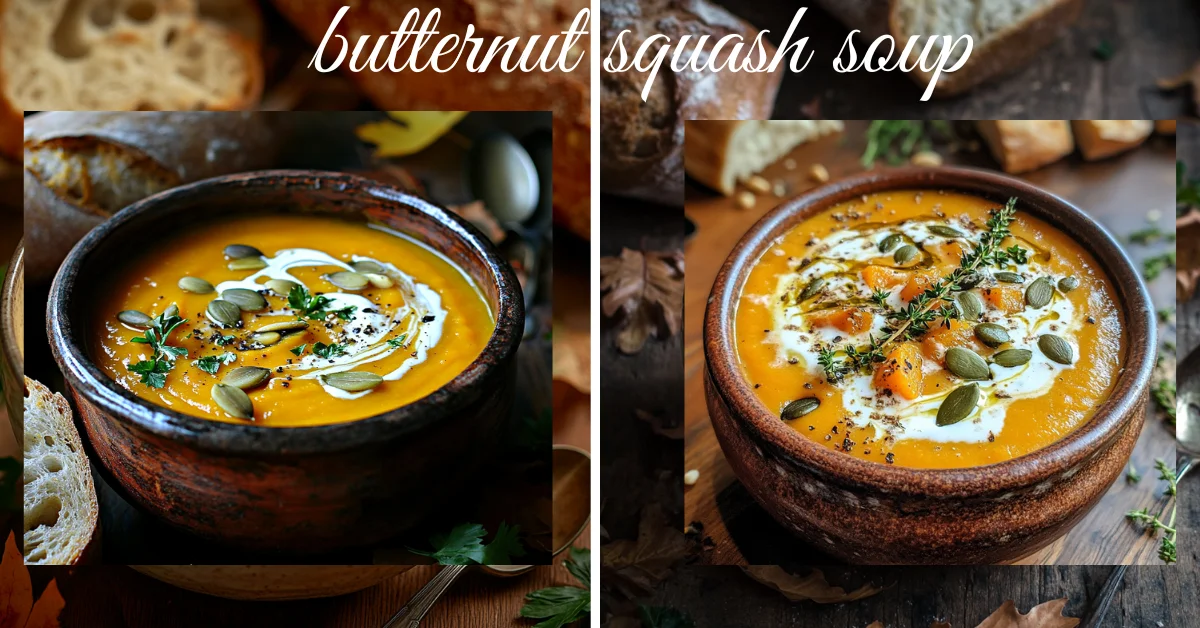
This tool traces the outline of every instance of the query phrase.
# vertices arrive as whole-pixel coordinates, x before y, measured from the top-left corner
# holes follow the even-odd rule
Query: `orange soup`
[[[97,309],[90,342],[93,359],[120,385],[148,401],[197,417],[274,427],[319,425],[356,420],[386,412],[428,395],[463,371],[482,351],[495,327],[492,311],[472,279],[446,257],[410,237],[373,225],[320,216],[279,214],[230,219],[167,233],[116,273]]]
[[[1050,445],[1086,422],[1109,395],[1125,353],[1121,321],[1110,282],[1085,248],[1048,224],[1024,212],[1019,201],[1006,206],[965,194],[933,191],[900,191],[863,196],[806,219],[772,245],[754,266],[740,296],[735,317],[736,350],[743,372],[760,400],[798,432],[827,447],[870,461],[919,468],[971,467],[1008,460]]]

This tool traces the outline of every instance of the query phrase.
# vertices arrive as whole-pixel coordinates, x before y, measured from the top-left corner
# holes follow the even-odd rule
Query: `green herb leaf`
[[[303,354],[308,345],[306,344],[302,344],[290,350],[292,354],[299,356]]]
[[[509,526],[505,523],[501,522],[492,541],[485,546],[482,563],[487,564],[504,565],[513,563],[513,558],[523,556],[525,551],[519,539],[519,526]]]
[[[232,363],[236,360],[236,354],[230,352],[226,352],[222,354],[201,357],[196,362],[197,367],[210,374],[216,375],[221,365]]]
[[[572,547],[569,551],[568,558],[564,563],[569,572],[582,584],[584,588],[590,588],[590,549],[584,548]]]
[[[1147,258],[1143,261],[1143,270],[1144,276],[1147,281],[1152,281],[1159,277],[1163,271],[1176,265],[1176,251],[1170,251],[1160,255]]]
[[[226,346],[230,344],[236,340],[236,337],[232,335],[227,335],[223,336],[218,336],[214,339],[216,343],[220,346]]]
[[[449,534],[430,536],[430,544],[435,549],[431,552],[409,549],[413,553],[434,558],[439,564],[446,565],[460,564],[458,565],[482,564],[485,546],[482,541],[487,532],[481,524],[468,524],[457,525]]]
[[[534,628],[560,628],[584,618],[590,610],[590,594],[588,590],[569,586],[560,586],[540,589],[526,594],[524,606],[520,609],[520,616],[526,618],[545,619],[532,627]]]
[[[1114,45],[1109,40],[1101,40],[1092,51],[1093,56],[1098,60],[1103,61],[1107,61],[1112,58],[1115,53]]]
[[[1134,464],[1130,463],[1127,469],[1126,475],[1126,479],[1127,483],[1132,484],[1138,483],[1141,479],[1141,475],[1133,465]]]
[[[321,342],[318,342],[313,345],[313,353],[319,357],[327,359],[331,359],[342,356],[346,354],[346,345],[336,343],[327,345]]]
[[[329,313],[333,313],[344,320],[350,317],[356,309],[352,306],[333,311],[327,310],[334,301],[323,295],[313,295],[303,286],[297,285],[290,290],[288,296],[288,306],[295,311],[299,319],[323,320]]]
[[[639,606],[639,612],[642,622],[642,628],[695,628],[696,624],[692,618],[685,613],[676,609],[668,607],[648,606]]]
[[[1176,407],[1177,387],[1175,382],[1167,379],[1162,379],[1155,383],[1151,388],[1151,396],[1157,406],[1168,418],[1171,423],[1176,422]]]
[[[407,338],[407,333],[402,333],[398,338],[390,339],[386,342],[390,347],[397,348],[403,347],[405,342]]]
[[[140,375],[140,382],[153,388],[164,388],[166,381],[166,375],[173,368],[173,363],[165,359],[151,359],[137,362],[128,367],[130,371]]]

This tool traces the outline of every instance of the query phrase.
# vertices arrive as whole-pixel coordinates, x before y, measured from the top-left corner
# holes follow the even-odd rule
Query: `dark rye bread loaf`
[[[670,71],[665,61],[645,102],[640,98],[647,74],[633,70],[611,74],[603,69],[603,60],[622,31],[632,31],[622,39],[631,58],[643,40],[660,32],[675,41],[684,34],[709,35],[708,50],[723,36],[737,32],[749,43],[757,36],[758,29],[706,0],[612,0],[604,3],[600,24],[601,42],[601,188],[603,192],[643,199],[673,206],[682,206],[684,183],[684,121],[691,119],[769,119],[785,63],[772,73]],[[717,63],[723,62],[731,47],[727,45]],[[774,54],[775,47],[766,43],[768,54]],[[657,43],[652,52],[666,44]]]

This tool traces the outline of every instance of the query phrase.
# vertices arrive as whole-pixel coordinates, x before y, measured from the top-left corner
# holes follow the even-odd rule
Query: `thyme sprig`
[[[952,292],[962,291],[980,267],[994,264],[1001,266],[1011,263],[1027,263],[1028,251],[1016,245],[1003,249],[1000,244],[1010,235],[1009,226],[1015,215],[1016,197],[1011,197],[1003,208],[993,210],[978,244],[961,258],[959,267],[910,301],[905,308],[885,312],[888,323],[882,330],[886,337],[879,340],[871,333],[867,347],[861,348],[848,344],[842,350],[836,345],[818,348],[818,361],[828,381],[838,383],[849,373],[868,371],[873,364],[885,361],[885,347],[897,341],[914,339],[929,331],[933,323],[940,318],[947,327],[950,320],[958,318],[958,311],[952,304],[944,303]],[[878,290],[871,298],[877,303],[887,299]],[[839,352],[845,355],[844,359],[837,356]]]
[[[1170,468],[1162,459],[1156,459],[1155,466],[1159,473],[1159,479],[1168,482],[1168,487],[1163,495],[1168,498],[1170,505],[1170,516],[1164,523],[1162,516],[1166,514],[1166,505],[1160,514],[1151,513],[1148,508],[1127,512],[1125,516],[1135,523],[1142,524],[1152,536],[1157,535],[1159,531],[1163,532],[1159,547],[1158,556],[1164,563],[1171,564],[1177,561],[1175,520],[1177,508],[1176,494],[1177,490],[1177,476],[1175,470]]]

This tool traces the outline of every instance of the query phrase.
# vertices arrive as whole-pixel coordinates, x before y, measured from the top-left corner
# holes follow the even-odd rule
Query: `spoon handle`
[[[1177,481],[1183,477],[1193,465],[1194,461],[1194,456],[1187,454],[1180,454],[1177,458],[1176,477]]]
[[[450,565],[441,570],[398,611],[390,620],[384,624],[383,628],[417,628],[423,618],[441,596],[467,567],[466,565]]]

